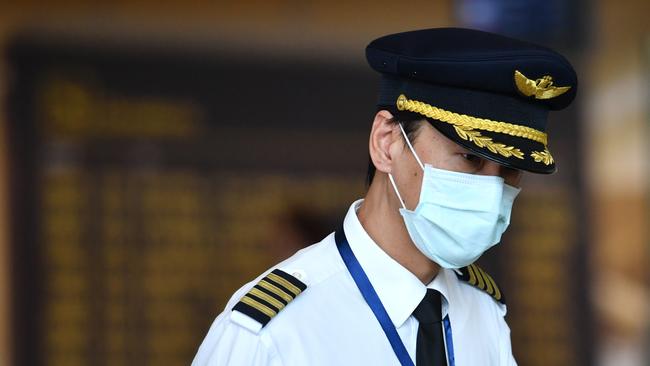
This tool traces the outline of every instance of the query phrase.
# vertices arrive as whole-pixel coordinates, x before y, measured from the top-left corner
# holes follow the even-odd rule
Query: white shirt
[[[225,309],[215,320],[197,353],[192,365],[275,365],[279,366],[332,365],[400,365],[379,323],[363,298],[340,256],[332,233],[320,242],[301,250],[275,267],[293,275],[307,285],[306,289],[292,301],[264,326],[243,314],[231,309],[269,270],[237,291],[230,300]],[[372,284],[414,363],[415,359],[418,321],[411,315],[424,296],[428,287],[441,292],[443,316],[448,315],[451,325],[456,366],[495,365],[516,365],[511,350],[510,331],[504,319],[506,308],[486,293],[458,279],[453,270],[441,269],[433,281],[426,286],[413,274],[390,257],[369,237],[359,221],[356,212],[362,200],[353,203],[344,219],[344,230],[352,250]]]

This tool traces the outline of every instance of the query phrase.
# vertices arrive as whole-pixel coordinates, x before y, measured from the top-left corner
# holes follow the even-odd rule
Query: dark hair
[[[421,115],[413,112],[401,111],[396,110],[394,107],[384,107],[380,106],[377,110],[388,110],[394,116],[388,121],[391,123],[397,125],[401,123],[410,142],[413,143],[419,131],[422,122],[427,121],[427,119]],[[369,155],[369,161],[366,182],[367,187],[369,187],[374,177],[376,169]]]

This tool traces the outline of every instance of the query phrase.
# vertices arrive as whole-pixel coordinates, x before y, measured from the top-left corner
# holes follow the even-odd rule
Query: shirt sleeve
[[[227,310],[217,317],[199,348],[191,366],[227,366],[231,365],[242,366],[282,366],[276,350],[268,334],[263,331],[256,334],[230,320],[230,312]]]
[[[511,341],[511,333],[510,329],[505,320],[505,310],[499,320],[499,339],[501,340],[500,345],[500,358],[501,360],[500,365],[509,366],[517,366],[514,356],[512,352]]]

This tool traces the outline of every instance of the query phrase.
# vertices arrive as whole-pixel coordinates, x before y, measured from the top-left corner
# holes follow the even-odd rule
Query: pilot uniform
[[[441,266],[433,281],[426,285],[382,250],[365,231],[356,215],[362,200],[353,203],[339,229],[319,242],[298,252],[237,291],[214,322],[196,355],[193,365],[296,365],[445,365],[452,366],[515,365],[508,327],[504,319],[506,308],[503,294],[491,276],[471,262],[478,256],[467,257],[476,241],[458,239],[485,222],[484,217],[498,217],[499,230],[506,230],[514,196],[506,200],[506,186],[488,194],[483,182],[503,179],[499,177],[481,177],[465,173],[436,171],[420,163],[424,170],[423,186],[417,211],[400,209],[411,238],[421,252]],[[555,161],[550,152],[546,127],[548,112],[568,106],[576,95],[577,77],[571,65],[563,56],[548,48],[486,32],[453,28],[441,28],[399,33],[377,38],[366,47],[366,57],[371,67],[381,75],[377,107],[392,113],[412,113],[427,121],[446,137],[477,155],[511,168],[544,174],[555,172]],[[442,199],[437,216],[426,216],[419,209],[423,199]],[[445,259],[444,240],[448,240],[463,262]],[[447,181],[446,195],[438,191],[445,176],[465,174],[462,180]],[[436,227],[438,240],[423,240],[429,227]],[[478,243],[495,245],[502,232],[490,239]],[[468,199],[466,186],[471,180],[473,199]],[[490,211],[488,216],[476,216],[474,209]],[[425,253],[425,247],[438,257],[433,258]],[[423,194],[426,180],[429,197]],[[490,196],[491,204],[482,198]]]
[[[333,233],[320,242],[302,250],[238,290],[212,325],[194,360],[193,365],[324,365],[400,365],[379,324],[357,288],[339,254]],[[456,366],[497,365],[516,365],[511,350],[509,329],[504,319],[507,306],[495,298],[496,288],[489,293],[462,279],[462,275],[451,269],[442,269],[432,282],[425,286],[418,278],[382,251],[368,235],[357,218],[356,211],[363,200],[359,200],[352,204],[345,218],[343,226],[351,248],[377,292],[411,357],[415,359],[418,322],[412,314],[429,287],[442,293],[442,316],[448,315],[452,330],[455,362]],[[268,279],[268,275],[278,270],[306,287],[265,325],[233,309],[261,281],[276,283]],[[485,283],[493,282],[489,275],[476,271]]]

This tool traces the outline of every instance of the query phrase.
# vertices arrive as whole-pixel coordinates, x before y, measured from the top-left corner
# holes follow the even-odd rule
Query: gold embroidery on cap
[[[416,100],[410,100],[403,94],[398,97],[396,104],[399,110],[405,110],[421,114],[427,117],[432,118],[447,123],[472,129],[477,129],[491,132],[495,132],[528,139],[547,145],[547,134],[526,126],[480,118],[470,116],[447,111]]]
[[[491,137],[482,136],[480,132],[467,127],[459,126],[453,126],[457,133],[462,139],[471,141],[476,145],[482,148],[486,148],[492,152],[507,157],[513,156],[519,159],[524,159],[524,154],[518,149],[512,146],[507,146],[503,144],[494,142]]]
[[[548,148],[544,148],[546,149],[542,152],[534,151],[529,155],[536,161],[534,162],[540,163],[540,162],[546,165],[550,165],[554,163],[554,160]]]
[[[568,86],[560,87],[553,86],[553,78],[547,75],[535,80],[530,79],[517,70],[515,70],[514,77],[515,83],[519,91],[524,95],[529,97],[533,96],[537,99],[551,99],[567,92],[572,87]]]

